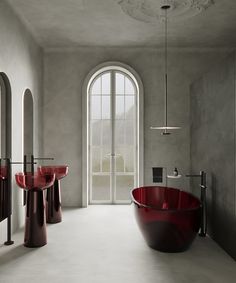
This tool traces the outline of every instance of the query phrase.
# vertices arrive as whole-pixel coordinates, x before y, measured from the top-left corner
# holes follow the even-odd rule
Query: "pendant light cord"
[[[167,112],[168,105],[167,96],[168,88],[167,88],[168,86],[167,81],[168,83],[167,76],[167,58],[168,60],[167,55],[167,9],[165,9],[165,63],[164,61],[165,67],[165,81],[164,79],[165,83],[165,125],[167,128],[168,124],[168,119],[167,115],[168,111]]]
[[[167,130],[176,130],[182,128],[180,127],[172,127],[168,126],[168,51],[168,37],[167,39],[168,33],[168,23],[167,10],[171,8],[171,5],[167,4],[166,5],[162,5],[160,8],[166,12],[161,15],[165,14],[164,15],[164,23],[165,27],[164,32],[165,32],[164,49],[165,49],[164,52],[163,60],[164,65],[163,70],[164,68],[164,126],[160,127],[151,127],[151,129],[155,129],[164,130],[162,133],[162,135],[168,135],[172,134]]]

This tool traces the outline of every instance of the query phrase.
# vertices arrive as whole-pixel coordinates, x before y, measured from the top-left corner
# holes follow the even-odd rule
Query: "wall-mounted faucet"
[[[34,161],[37,160],[54,160],[54,158],[50,158],[38,157],[34,157],[34,155],[31,155],[31,172],[34,173]]]
[[[200,174],[189,174],[185,176],[188,177],[198,177],[202,180],[200,182],[201,194],[201,198],[200,196],[201,202],[201,223],[200,227],[199,236],[204,237],[206,236],[207,226],[207,215],[206,198],[206,187],[207,189],[206,182],[206,172],[202,171],[200,171]]]

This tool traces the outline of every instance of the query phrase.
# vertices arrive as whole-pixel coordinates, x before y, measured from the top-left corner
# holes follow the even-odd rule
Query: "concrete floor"
[[[131,206],[127,205],[121,206],[91,206],[86,209],[68,209],[63,212],[63,223],[48,226],[48,245],[37,249],[26,248],[22,245],[23,239],[23,230],[14,235],[15,244],[10,247],[0,246],[0,283],[40,283],[44,282],[53,283],[72,283],[76,282],[87,283],[124,283],[195,283],[231,283],[236,282],[236,262],[229,256],[214,242],[208,238],[197,238],[189,251],[177,254],[167,254],[158,252],[147,247],[137,227]]]

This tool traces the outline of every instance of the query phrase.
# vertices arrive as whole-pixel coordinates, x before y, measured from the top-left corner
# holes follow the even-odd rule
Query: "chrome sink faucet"
[[[207,190],[206,181],[206,172],[202,171],[201,170],[199,174],[189,174],[185,176],[188,177],[198,177],[202,180],[200,181],[201,195],[200,199],[201,201],[201,222],[200,227],[199,236],[204,237],[206,236],[207,226],[207,214],[206,197],[206,188]]]

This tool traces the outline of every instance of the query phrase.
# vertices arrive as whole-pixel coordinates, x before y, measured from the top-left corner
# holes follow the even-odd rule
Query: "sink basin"
[[[68,173],[68,166],[66,165],[61,165],[55,166],[51,165],[53,166],[40,166],[38,167],[38,171],[42,174],[46,174],[55,173],[55,181],[53,185],[50,189],[47,190],[46,203],[46,211],[47,223],[58,223],[62,221],[61,199],[60,186],[60,179],[64,178]]]
[[[16,173],[15,176],[16,182],[19,187],[25,190],[43,190],[52,186],[55,180],[55,174],[51,172],[52,173],[48,173],[42,174],[38,172],[33,174],[28,172],[26,173]]]
[[[0,179],[6,179],[7,177],[7,166],[0,166]]]
[[[65,177],[68,173],[68,165],[59,165],[53,166],[54,165],[50,166],[40,166],[38,167],[38,171],[42,174],[50,174],[55,173],[55,179],[59,180]]]
[[[15,174],[16,184],[21,188],[27,191],[26,212],[25,219],[25,228],[24,245],[27,247],[39,247],[43,246],[47,244],[46,221],[45,205],[45,201],[44,194],[43,190],[52,186],[55,180],[55,173],[46,174],[42,174],[39,172],[33,173],[26,173],[19,173]]]

